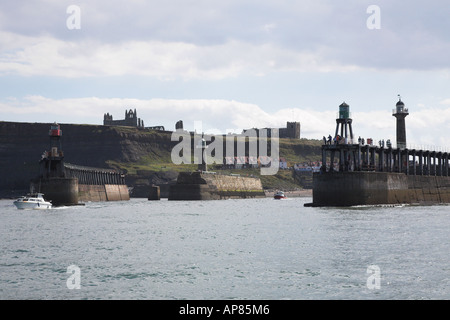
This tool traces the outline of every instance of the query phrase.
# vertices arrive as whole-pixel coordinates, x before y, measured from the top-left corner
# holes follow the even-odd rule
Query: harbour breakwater
[[[348,104],[342,103],[339,107],[339,113],[336,122],[336,129],[334,138],[324,139],[322,147],[322,165],[319,172],[313,174],[313,202],[306,206],[344,206],[398,204],[429,204],[450,203],[450,153],[443,151],[407,149],[405,119],[409,112],[400,98],[392,114],[397,120],[397,147],[393,147],[389,138],[384,145],[384,140],[380,141],[378,145],[374,145],[372,139],[368,139],[367,145],[362,138],[354,139],[351,119]]]
[[[387,172],[336,172],[323,174],[319,173],[315,173],[313,179],[313,202],[310,206],[344,206],[367,205],[392,204],[429,204],[450,203],[450,177],[446,176],[435,176],[407,175],[403,173]]]
[[[323,155],[321,171],[313,174],[313,201],[312,206],[344,206],[390,204],[429,204],[450,203],[450,164],[449,153],[423,150],[412,150],[371,145],[345,144],[325,144],[322,148]]]
[[[169,193],[169,200],[215,200],[235,198],[261,198],[266,196],[259,178],[249,177],[245,177],[237,175],[226,175],[204,172],[181,172],[178,177],[176,184],[170,186]]]
[[[51,179],[39,180],[35,180],[31,182],[31,186],[36,190],[40,189],[41,192],[44,193],[46,199],[51,200],[53,205],[58,206],[63,206],[76,205],[80,203],[104,201],[122,201],[130,199],[127,185],[108,184],[102,185],[93,185],[79,184],[77,178],[49,178]]]
[[[70,164],[64,163],[60,176],[46,176],[40,175],[30,182],[30,190],[38,190],[45,195],[45,198],[52,201],[53,205],[60,206],[74,205],[87,202],[110,201],[122,201],[130,199],[128,187],[125,183],[125,176],[109,169],[83,167]]]
[[[68,162],[83,166],[97,168],[107,168],[100,171],[113,171],[111,169],[120,169],[110,163],[131,163],[139,161],[143,158],[152,155],[152,157],[161,157],[162,161],[170,157],[170,151],[175,143],[171,142],[169,132],[156,133],[132,128],[95,125],[61,124],[64,134],[62,144],[65,158]],[[49,130],[50,123],[36,123],[4,122],[0,121],[0,198],[13,198],[30,191],[30,180],[34,179],[40,170],[39,162],[44,150],[49,150],[49,142],[47,134]],[[94,199],[94,191],[88,192],[83,191],[94,187],[80,187],[84,185],[91,185],[95,183],[79,181],[81,199],[88,194]],[[109,182],[106,176],[104,185],[115,184]],[[39,182],[37,182],[35,191],[39,190]],[[106,195],[106,191],[99,193]],[[95,177],[100,178],[101,174]],[[126,174],[126,170],[121,170]]]
[[[93,201],[112,201],[129,200],[129,195],[128,188],[125,183],[124,175],[114,170],[102,168],[96,168],[74,165],[65,163],[64,158],[64,153],[61,147],[61,139],[63,132],[59,124],[55,123],[50,126],[49,134],[50,142],[50,151],[44,151],[39,162],[39,174],[30,184],[30,189],[35,190],[46,195],[46,199],[50,201],[56,206],[76,205],[80,202]]]

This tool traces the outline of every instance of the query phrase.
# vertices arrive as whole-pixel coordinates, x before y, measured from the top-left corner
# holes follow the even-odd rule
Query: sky
[[[399,96],[410,111],[406,121],[408,147],[450,151],[450,7],[447,0],[416,1],[382,0],[268,0],[248,1],[184,0],[146,1],[142,0],[108,1],[47,0],[11,1],[0,0],[0,121],[77,123],[82,124],[102,124],[104,114],[109,113],[117,120],[123,119],[127,109],[135,109],[146,126],[163,126],[168,130],[174,130],[176,121],[183,120],[185,129],[192,130],[200,120],[205,133],[238,133],[247,128],[284,127],[288,121],[300,121],[302,138],[319,139],[335,132],[338,106],[344,101],[350,106],[354,136],[395,141],[395,118],[391,115]]]

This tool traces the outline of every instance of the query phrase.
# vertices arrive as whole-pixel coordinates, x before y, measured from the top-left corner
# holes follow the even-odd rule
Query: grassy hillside
[[[322,140],[316,140],[302,139],[298,140],[294,139],[280,139],[280,157],[284,157],[288,163],[289,166],[293,166],[293,164],[298,163],[308,163],[312,161],[321,161],[321,150]]]
[[[135,161],[108,160],[107,163],[110,167],[122,170],[127,173],[129,180],[136,184],[145,184],[157,174],[160,178],[166,173],[197,170],[197,164],[187,164],[175,165],[171,159],[171,151],[174,145],[178,143],[170,141],[171,134],[153,131],[138,130],[138,134],[146,138],[146,147],[141,146],[141,150],[135,150],[136,154],[140,154]],[[320,161],[321,157],[321,140],[295,139],[280,139],[279,142],[280,157],[286,159],[288,166],[292,167],[296,163],[308,163],[312,161]],[[293,190],[301,187],[293,175],[292,170],[280,170],[274,175],[260,175],[260,169],[255,168],[249,169],[232,169],[223,170],[221,165],[212,165],[207,168],[218,173],[248,175],[260,177],[264,188],[269,189],[276,189]],[[132,128],[118,127],[116,129],[122,136],[132,135],[134,139],[136,135],[136,129]],[[154,143],[148,143],[149,140],[154,141]],[[174,177],[173,173],[167,176]],[[140,149],[136,145],[134,149]],[[131,140],[131,136],[126,138]],[[129,140],[129,144],[134,145]]]

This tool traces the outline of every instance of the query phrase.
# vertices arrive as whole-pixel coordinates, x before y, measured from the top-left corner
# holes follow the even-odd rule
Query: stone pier
[[[171,186],[169,193],[169,200],[214,200],[236,198],[253,198],[266,197],[259,178],[239,176],[240,175],[226,175],[204,172],[181,172],[178,177],[177,183]]]

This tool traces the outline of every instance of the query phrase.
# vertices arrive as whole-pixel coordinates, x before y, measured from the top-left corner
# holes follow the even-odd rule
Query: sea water
[[[83,206],[54,208],[49,210],[17,210],[11,200],[0,200],[0,299],[275,299],[450,299],[450,206],[377,206],[342,208],[320,208],[304,207],[312,198],[292,198],[285,200],[265,198],[213,201],[179,201],[135,199],[129,201],[87,203]]]

